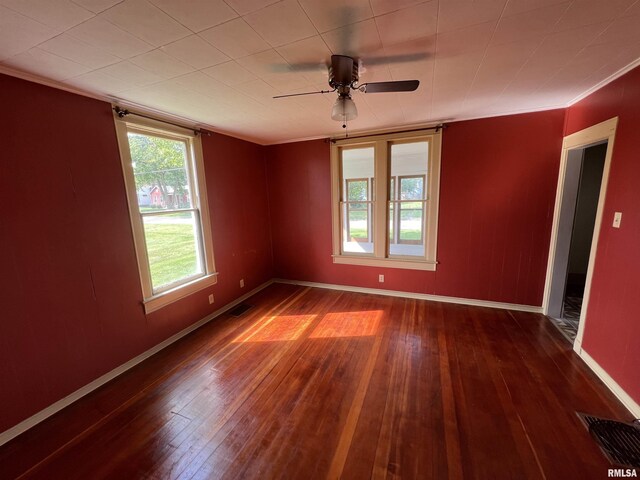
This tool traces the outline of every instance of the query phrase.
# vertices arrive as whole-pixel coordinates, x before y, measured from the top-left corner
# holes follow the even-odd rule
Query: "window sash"
[[[195,242],[196,261],[201,265],[202,271],[179,279],[169,283],[156,287],[153,284],[153,279],[151,275],[151,265],[148,256],[148,245],[145,232],[145,247],[147,250],[147,260],[149,271],[149,279],[153,294],[156,295],[190,282],[196,279],[207,275],[205,257],[205,251],[202,232],[201,217],[199,208],[190,208],[188,209],[179,209],[154,212],[141,212],[140,215],[144,226],[144,218],[149,217],[168,216],[177,213],[189,212],[193,214],[196,231],[194,238]]]
[[[133,231],[138,267],[143,294],[143,302],[146,313],[150,313],[183,297],[216,283],[216,276],[211,235],[211,231],[206,194],[206,183],[200,138],[191,131],[177,127],[171,127],[160,121],[125,117],[121,119],[114,114],[114,118],[118,139]],[[138,203],[138,197],[128,138],[128,132],[186,143],[185,167],[191,207],[142,212]],[[193,211],[197,231],[195,237],[197,253],[203,272],[188,276],[170,284],[154,289],[152,283],[148,253],[143,222],[146,216],[166,215]]]

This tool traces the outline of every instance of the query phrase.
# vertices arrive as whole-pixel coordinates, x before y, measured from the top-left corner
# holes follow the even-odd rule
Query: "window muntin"
[[[438,132],[415,132],[336,140],[332,146],[333,210],[334,263],[340,263],[429,270],[435,270],[439,179],[440,142],[442,135]],[[368,226],[366,248],[363,241],[356,242],[351,229],[347,230],[349,214],[346,203],[349,203],[348,191],[351,181],[368,178],[369,193],[368,197]],[[349,167],[354,151],[365,150],[373,151],[373,158],[367,176]],[[352,197],[352,201],[359,200],[364,197]],[[364,181],[358,187],[364,190]]]
[[[215,276],[210,226],[206,201],[206,190],[200,138],[185,129],[171,127],[156,121],[120,119],[116,117],[116,122],[137,256],[145,308],[148,313],[198,290],[215,283]]]

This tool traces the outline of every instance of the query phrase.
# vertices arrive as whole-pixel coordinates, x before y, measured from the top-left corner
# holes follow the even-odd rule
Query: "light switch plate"
[[[615,212],[614,216],[613,225],[614,228],[620,228],[621,220],[622,216],[622,212]]]

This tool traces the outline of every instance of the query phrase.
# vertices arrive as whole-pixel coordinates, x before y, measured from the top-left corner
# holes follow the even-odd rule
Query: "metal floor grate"
[[[253,308],[253,305],[251,305],[244,303],[242,303],[237,306],[229,311],[230,316],[239,317],[249,310],[249,309]]]
[[[625,423],[593,416],[576,412],[582,422],[596,441],[605,455],[611,462],[622,466],[640,468],[640,425],[633,423]]]

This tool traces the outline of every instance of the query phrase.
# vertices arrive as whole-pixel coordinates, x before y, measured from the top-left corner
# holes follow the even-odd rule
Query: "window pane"
[[[399,239],[401,243],[421,243],[422,239],[423,211],[421,203],[415,202],[402,202],[400,205],[400,218]]]
[[[372,254],[373,250],[373,228],[372,193],[374,170],[374,150],[372,146],[368,148],[348,149],[342,151],[342,199],[343,203],[342,212],[342,236],[343,252]]]
[[[424,176],[420,176],[418,177],[400,177],[401,193],[401,200],[420,200],[424,199]]]
[[[403,256],[425,256],[425,227],[427,198],[428,142],[422,142],[393,144],[391,148],[391,192],[389,207],[389,254]],[[396,198],[394,189],[397,183],[398,198]]]
[[[128,133],[129,145],[133,167],[139,208],[141,212],[192,207],[190,195],[189,180],[187,172],[187,146],[185,142],[135,133]]]
[[[150,215],[143,215],[144,230],[153,290],[156,291],[181,280],[204,273],[201,251],[198,239],[200,234],[198,228],[199,220],[195,212],[181,212]]]

